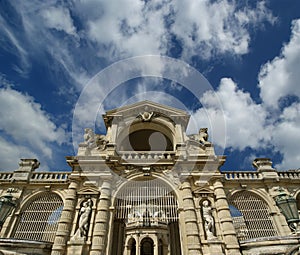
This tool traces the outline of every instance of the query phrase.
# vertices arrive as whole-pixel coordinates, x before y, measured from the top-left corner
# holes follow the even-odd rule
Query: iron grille
[[[235,228],[237,230],[239,239],[242,240],[264,237],[277,236],[278,234],[272,219],[270,215],[269,209],[266,203],[254,193],[247,191],[235,193],[229,200],[229,203],[238,209],[241,215],[232,215]]]
[[[116,209],[116,219],[121,219],[127,222],[133,217],[135,218],[140,217],[141,220],[144,220],[144,224],[147,224],[147,221],[154,218],[159,218],[160,221],[173,222],[178,220],[177,201],[171,189],[162,181],[158,179],[143,179],[141,180],[129,181],[121,191],[117,194]]]
[[[60,197],[56,194],[52,193],[42,193],[44,194],[37,195],[33,201],[29,203],[29,205],[23,211],[20,216],[19,222],[16,229],[13,237],[17,239],[21,239],[50,242],[53,242],[56,234],[56,232],[63,207],[63,202]]]

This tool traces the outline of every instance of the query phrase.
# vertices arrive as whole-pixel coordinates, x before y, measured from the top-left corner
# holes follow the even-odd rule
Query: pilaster
[[[101,191],[97,208],[97,212],[95,221],[95,225],[92,238],[92,245],[90,254],[93,255],[98,255],[103,254],[105,253],[108,233],[109,212],[111,193],[111,179],[109,178],[104,180],[101,187]]]
[[[227,199],[222,182],[218,179],[216,180],[215,180],[213,185],[214,189],[214,192],[216,200],[215,204],[218,216],[220,222],[226,248],[226,254],[231,255],[237,255],[241,254],[240,252],[239,245],[235,230],[233,224]]]
[[[183,209],[186,233],[186,239],[185,241],[187,246],[188,254],[191,255],[197,255],[202,254],[199,233],[195,208],[193,197],[191,189],[191,185],[187,179],[182,185],[183,208]]]
[[[76,204],[76,191],[78,187],[78,183],[77,180],[71,179],[71,182],[68,189],[66,198],[64,208],[62,212],[54,242],[51,255],[62,255],[66,253],[66,244],[69,238],[71,227],[72,229],[73,216]]]

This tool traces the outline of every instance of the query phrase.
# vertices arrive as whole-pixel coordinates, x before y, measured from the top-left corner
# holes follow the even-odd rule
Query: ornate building
[[[76,156],[65,157],[71,169],[69,172],[43,172],[38,169],[40,163],[35,159],[21,159],[20,168],[12,172],[0,172],[0,254],[10,254],[61,255],[65,254],[116,255],[176,255],[263,254],[267,255],[274,254],[288,255],[299,254],[298,213],[300,202],[300,172],[296,170],[281,172],[274,169],[270,160],[265,158],[255,159],[253,164],[257,170],[224,172],[219,170],[225,161],[225,156],[216,156],[213,144],[209,142],[206,128],[200,129],[199,134],[185,135],[190,116],[186,112],[154,103],[146,101],[109,111],[103,116],[107,131],[106,135],[98,135],[86,128]]]

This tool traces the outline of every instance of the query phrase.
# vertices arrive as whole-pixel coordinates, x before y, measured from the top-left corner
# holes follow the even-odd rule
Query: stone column
[[[92,240],[91,255],[101,255],[105,253],[106,246],[108,233],[109,213],[109,209],[111,201],[111,180],[109,179],[105,179],[101,187],[101,192],[99,200],[97,207],[97,212],[95,221],[95,225],[93,233]]]
[[[78,184],[76,180],[72,179],[68,189],[67,193],[64,207],[61,216],[55,238],[53,246],[51,255],[61,255],[66,254],[66,249],[67,245],[66,245],[69,238],[70,232],[72,228],[73,224],[73,217],[76,205],[76,191],[78,187]]]
[[[188,253],[190,255],[197,255],[202,254],[198,227],[196,214],[193,197],[190,184],[189,181],[185,181],[182,185],[183,208],[184,217],[186,233],[186,242]]]
[[[226,254],[236,255],[241,254],[240,251],[238,241],[231,217],[226,195],[224,189],[222,182],[219,179],[214,182],[213,187],[214,185],[214,193],[216,198],[216,202],[215,204],[219,220],[221,225],[221,229],[224,237],[224,241],[226,246]]]

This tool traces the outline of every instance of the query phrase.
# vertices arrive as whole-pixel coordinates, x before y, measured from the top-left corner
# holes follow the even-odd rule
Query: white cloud
[[[197,126],[199,127],[210,127],[212,135],[213,142],[222,147],[225,145],[221,143],[224,141],[226,147],[240,150],[244,150],[248,146],[255,149],[262,147],[264,141],[268,141],[270,137],[268,134],[268,128],[265,127],[266,113],[263,107],[252,100],[250,94],[239,89],[235,83],[229,78],[223,78],[220,83],[219,87],[215,92],[207,91],[200,100],[204,107],[200,109],[192,115],[192,119],[196,120],[200,120],[203,122]],[[226,136],[226,141],[223,140]],[[191,130],[195,132],[196,130]],[[193,129],[194,127],[189,128]]]
[[[96,18],[94,14],[91,19],[87,21],[89,38],[97,43],[106,45],[106,51],[102,51],[100,54],[106,54],[113,59],[130,56],[145,54],[166,54],[169,49],[172,45],[170,40],[173,33],[181,42],[183,50],[184,58],[188,59],[195,55],[206,58],[210,57],[213,54],[221,54],[228,53],[236,55],[244,54],[248,52],[249,44],[251,39],[248,29],[251,26],[258,28],[262,27],[256,25],[265,22],[274,23],[275,19],[265,5],[265,1],[258,1],[256,8],[245,7],[242,9],[233,1],[224,0],[213,2],[207,0],[203,1],[152,1],[146,2],[140,1],[126,0],[121,3],[125,6],[130,6],[130,8],[122,8],[114,2],[103,2],[97,6],[101,11],[101,15]]]
[[[0,149],[1,153],[0,162],[1,170],[7,171],[16,170],[18,167],[18,160],[22,158],[38,158],[38,156],[33,152],[32,152],[30,148],[23,146],[17,145],[0,137]]]
[[[294,95],[300,98],[300,88],[299,84],[300,76],[299,68],[300,64],[300,19],[292,21],[292,28],[290,41],[282,47],[281,54],[275,58],[271,61],[262,66],[259,76],[259,86],[261,90],[260,95],[264,103],[267,106],[275,108],[278,108],[278,101],[282,98],[288,95]]]
[[[65,142],[65,134],[63,129],[57,127],[50,119],[45,112],[41,109],[41,105],[37,103],[30,97],[10,88],[2,88],[0,91],[0,120],[1,118],[0,130],[13,139],[13,141],[21,147],[26,147],[34,153],[51,158],[52,152],[49,143],[54,142],[58,144]]]
[[[285,109],[279,118],[278,124],[276,123],[272,133],[272,142],[276,147],[277,150],[283,155],[283,159],[281,163],[276,166],[277,168],[284,169],[289,169],[294,168],[298,166],[299,169],[300,165],[300,159],[299,148],[300,134],[299,130],[300,124],[300,103],[295,103]]]
[[[174,24],[171,28],[175,35],[179,37],[183,42],[184,50],[184,56],[189,57],[192,55],[200,55],[200,57],[209,58],[211,55],[229,53],[235,55],[239,55],[247,53],[249,49],[249,44],[251,39],[248,29],[250,26],[254,26],[265,21],[272,23],[276,20],[265,6],[265,1],[260,1],[254,9],[247,7],[240,9],[235,1],[230,1],[224,0],[212,2],[208,0],[202,1],[186,1],[178,0],[174,7],[175,11]]]
[[[74,27],[72,18],[71,18],[69,10],[65,8],[61,7],[49,7],[49,8],[41,10],[41,15],[43,18],[45,22],[45,26],[49,28],[58,30],[59,31],[63,31],[68,34],[72,35],[76,35],[76,28]]]
[[[102,15],[98,15],[97,19],[88,20],[88,35],[90,39],[109,49],[109,51],[104,51],[100,45],[100,54],[113,60],[128,57],[139,55],[166,53],[167,41],[166,35],[169,34],[164,25],[164,16],[168,6],[162,6],[158,7],[158,4],[154,2],[149,2],[146,4],[142,1],[126,0],[121,2],[123,6],[130,6],[130,8],[120,8],[119,2],[107,1],[101,4]]]

